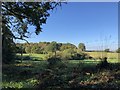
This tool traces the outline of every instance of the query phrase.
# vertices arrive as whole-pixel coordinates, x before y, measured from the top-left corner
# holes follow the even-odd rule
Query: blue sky
[[[31,38],[28,39],[29,42],[36,42],[49,41],[49,42],[53,41],[67,43],[67,42],[75,44],[77,47],[79,43],[85,43],[87,49],[90,50],[97,49],[95,50],[109,48],[114,51],[117,47],[118,39],[118,4],[114,2],[108,2],[104,3],[96,2],[84,2],[86,3],[80,2],[68,2],[67,4],[63,4],[62,7],[60,7],[49,13],[51,13],[50,17],[48,17],[47,22],[46,24],[42,26],[43,29],[41,33],[37,36],[34,34],[31,35]],[[33,27],[29,27],[30,32],[31,31],[35,31]]]

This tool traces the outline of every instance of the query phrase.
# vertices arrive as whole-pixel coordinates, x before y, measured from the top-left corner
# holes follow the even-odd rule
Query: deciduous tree
[[[28,31],[28,25],[36,27],[35,28],[35,32],[37,36],[42,30],[41,26],[44,24],[46,24],[46,21],[47,19],[50,15],[49,11],[55,9],[53,8],[57,8],[55,7],[62,4],[61,3],[51,2],[2,2],[2,37],[3,45],[2,43],[3,49],[2,48],[3,54],[3,62],[10,61],[7,57],[10,56],[12,57],[13,56],[12,54],[14,49],[12,48],[16,45],[15,44],[13,40],[14,39],[19,39],[27,41],[26,40],[25,38],[28,38],[30,33],[30,31]],[[11,59],[12,61],[12,58]]]
[[[85,51],[86,49],[85,44],[83,43],[79,43],[78,47],[81,51]]]

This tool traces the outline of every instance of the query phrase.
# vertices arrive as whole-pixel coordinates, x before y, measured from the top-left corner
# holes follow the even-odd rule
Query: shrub
[[[47,59],[49,65],[54,65],[59,62],[61,62],[61,59],[56,57],[51,57]]]
[[[79,52],[79,53],[74,49],[67,49],[63,51],[56,52],[56,58],[58,58],[62,60],[80,60],[92,58],[92,57],[89,56],[89,55],[82,52]],[[55,57],[54,53],[50,53],[45,57],[48,61],[49,58],[51,58]]]
[[[101,69],[104,68],[102,69],[107,68],[108,68],[109,64],[107,61],[107,57],[105,57],[101,59],[101,62],[96,66]]]
[[[72,59],[72,55],[68,53],[62,53],[61,58],[64,60],[71,60]]]
[[[77,60],[81,60],[88,59],[91,57],[87,54],[83,53],[75,53],[74,55],[73,53],[73,57],[72,55],[73,59]]]
[[[78,60],[89,59],[90,56],[89,55],[82,52],[77,52],[76,50],[72,49],[66,49],[68,50],[64,50],[61,54],[61,58],[65,60]]]
[[[49,52],[45,57],[46,60],[48,60],[48,59],[53,57],[54,56],[52,52]]]
[[[119,48],[115,51],[118,53],[120,53],[120,48]]]
[[[81,57],[81,55],[77,53],[75,53],[72,55],[72,59],[77,60],[79,60]]]
[[[110,52],[110,50],[108,49],[103,50],[106,52]]]
[[[71,60],[72,59],[72,55],[75,53],[74,49],[67,49],[63,51],[61,55],[61,58],[67,60]]]

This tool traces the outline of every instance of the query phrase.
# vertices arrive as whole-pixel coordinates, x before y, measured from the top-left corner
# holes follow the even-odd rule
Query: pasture
[[[98,60],[67,60],[60,62],[53,66],[53,68],[49,68],[49,64],[48,63],[45,59],[45,55],[39,54],[32,54],[31,56],[28,54],[24,54],[24,56],[30,56],[33,60],[23,60],[23,62],[22,63],[18,62],[14,64],[7,65],[3,65],[3,73],[2,77],[3,77],[2,87],[5,88],[33,88],[37,87],[54,88],[58,88],[62,87],[65,88],[86,87],[90,88],[101,87],[108,87],[108,86],[112,88],[119,88],[120,84],[119,76],[120,74],[119,68],[120,70],[120,64],[119,64],[117,59],[108,59],[108,62],[110,62],[110,66],[109,69],[104,69],[100,70],[99,68],[96,68],[97,64],[101,63],[100,62],[99,58]],[[36,59],[38,60],[36,61],[34,61],[34,57]]]
[[[94,58],[104,57],[108,57],[108,59],[118,59],[120,53],[110,52],[84,52],[86,53]]]
[[[95,63],[100,61],[99,58],[99,57],[103,56],[104,58],[104,56],[108,57],[108,62],[113,63],[118,63],[119,61],[119,53],[112,53],[108,52],[110,53],[100,52],[84,52],[86,53],[94,58],[97,58],[95,60],[89,59],[90,60],[86,59],[88,60],[84,60],[84,62],[89,63],[90,62]],[[35,59],[38,61],[42,60],[46,60],[46,55],[48,54],[23,54],[23,58],[24,56],[28,56],[32,58],[32,60],[36,60]],[[78,62],[82,60],[80,60],[75,60],[75,62]],[[19,56],[20,56],[20,54],[16,54]],[[72,61],[72,60],[71,59],[71,61]],[[73,59],[73,61],[74,61],[74,60]]]

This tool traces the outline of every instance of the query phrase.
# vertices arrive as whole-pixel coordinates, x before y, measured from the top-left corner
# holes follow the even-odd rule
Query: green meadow
[[[34,60],[23,60],[22,63],[18,62],[20,60],[16,60],[17,62],[13,64],[7,65],[3,65],[3,69],[4,69],[2,77],[3,77],[2,87],[5,88],[33,88],[46,86],[48,88],[57,88],[61,87],[65,88],[84,87],[92,88],[99,87],[104,87],[119,88],[120,84],[119,76],[120,74],[119,67],[120,69],[120,64],[119,64],[117,59],[108,59],[108,61],[110,64],[109,68],[107,69],[101,69],[97,68],[97,66],[100,62],[100,60],[99,59],[93,60],[89,59],[83,60],[65,60],[61,62],[57,63],[52,67],[54,68],[49,68],[49,64],[48,63],[45,59],[45,54],[24,54],[23,56],[29,56]],[[35,62],[34,59],[37,59]],[[20,56],[19,54],[16,55]],[[56,81],[59,80],[59,82]]]
[[[22,89],[28,90],[32,89],[45,90],[62,89],[71,88],[69,89],[79,88],[84,90],[88,89],[107,89],[112,90],[120,88],[120,49],[118,39],[118,19],[118,6],[118,2],[86,2],[87,3],[81,2],[63,2],[64,0],[57,1],[51,0],[42,0],[42,2],[19,2],[22,0],[17,0],[17,2],[7,2],[4,0],[6,2],[1,2],[1,19],[0,17],[1,23],[1,37],[2,39],[0,43],[1,49],[0,53],[1,57],[1,68],[0,77],[3,79],[0,83],[0,89],[13,89],[17,90]]]

